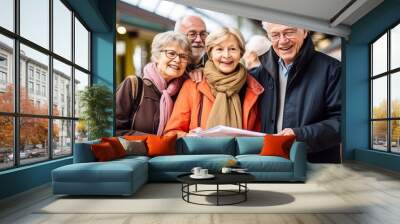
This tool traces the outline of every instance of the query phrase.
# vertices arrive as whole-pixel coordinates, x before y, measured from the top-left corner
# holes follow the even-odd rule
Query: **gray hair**
[[[180,31],[182,24],[183,22],[184,24],[184,21],[190,18],[196,18],[202,21],[204,24],[205,26],[205,23],[201,17],[196,15],[186,15],[181,17],[177,20],[176,20],[174,28],[175,33],[176,32],[181,32],[181,29]]]
[[[268,25],[273,24],[278,24],[276,23],[269,22],[265,21],[262,21],[262,27],[268,35]],[[308,33],[308,30],[304,28],[291,26],[289,25],[284,25],[287,26],[303,30],[304,32]],[[269,39],[269,37],[267,34],[267,38]],[[280,24],[283,25],[285,24]]]
[[[160,56],[161,50],[162,50],[166,47],[172,43],[177,43],[180,47],[186,51],[185,53],[188,54],[188,55],[190,59],[192,54],[191,51],[191,45],[189,41],[185,35],[181,33],[172,31],[168,31],[166,32],[160,33],[155,36],[152,43],[151,48],[151,58],[153,62],[158,60]]]

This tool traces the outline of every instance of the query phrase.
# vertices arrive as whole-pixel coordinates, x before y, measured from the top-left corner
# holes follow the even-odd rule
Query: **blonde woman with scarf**
[[[176,96],[181,88],[182,80],[183,75],[191,57],[191,46],[189,41],[186,36],[177,32],[170,31],[158,34],[154,37],[151,48],[152,62],[146,65],[143,70],[142,81],[142,85],[138,85],[139,77],[127,77],[120,85],[117,90],[116,97],[116,113],[117,135],[128,134],[144,134],[142,133],[162,135],[166,124],[171,114]]]
[[[244,41],[240,32],[235,29],[226,27],[217,30],[209,34],[205,43],[209,59],[206,63],[203,72],[203,79],[200,83],[196,83],[191,80],[186,80],[181,89],[177,99],[171,116],[166,126],[165,131],[166,134],[178,134],[179,137],[185,136],[189,131],[196,128],[207,129],[219,125],[223,125],[248,130],[259,131],[261,127],[259,120],[258,103],[259,97],[265,89],[251,76],[247,73],[246,68],[239,62],[244,53]]]

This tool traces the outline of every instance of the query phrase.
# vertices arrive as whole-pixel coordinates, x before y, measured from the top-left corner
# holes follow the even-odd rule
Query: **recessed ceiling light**
[[[122,35],[125,34],[126,34],[127,31],[125,27],[123,26],[118,26],[117,28],[117,32]]]

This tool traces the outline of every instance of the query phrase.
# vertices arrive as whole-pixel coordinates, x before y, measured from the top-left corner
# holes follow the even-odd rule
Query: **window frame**
[[[395,68],[391,70],[391,50],[392,52],[391,43],[391,32],[393,28],[400,25],[400,21],[393,24],[369,43],[369,94],[369,132],[370,130],[369,139],[369,150],[384,152],[398,155],[400,152],[396,152],[392,151],[392,125],[391,125],[393,121],[400,121],[400,117],[392,117],[392,100],[391,96],[392,86],[391,84],[392,76],[399,72],[400,72],[400,67]],[[386,95],[387,99],[387,103],[386,107],[387,113],[385,118],[373,118],[373,92],[374,88],[373,85],[373,81],[377,79],[382,77],[386,77],[386,81],[387,91]],[[374,75],[373,72],[373,44],[377,42],[385,33],[387,36],[387,53],[386,51],[387,57],[386,71],[382,73]],[[377,121],[386,121],[386,136],[387,134],[386,143],[386,151],[381,150],[374,148],[373,123],[373,122]]]
[[[27,39],[20,35],[20,0],[13,0],[14,19],[14,32],[0,26],[0,34],[13,40],[12,65],[12,73],[14,81],[14,108],[13,112],[4,112],[0,111],[0,116],[8,117],[12,117],[13,121],[13,153],[14,157],[13,166],[0,168],[0,172],[2,171],[44,162],[55,159],[59,159],[67,157],[73,156],[75,139],[76,135],[75,130],[76,122],[80,118],[75,116],[75,108],[72,106],[70,115],[66,114],[65,116],[53,114],[53,75],[54,77],[53,59],[65,64],[71,67],[71,80],[69,81],[71,88],[71,105],[74,105],[76,93],[74,88],[75,76],[75,69],[88,75],[89,79],[88,87],[92,85],[91,51],[92,47],[91,39],[92,32],[84,21],[72,8],[65,0],[59,0],[67,9],[71,11],[71,17],[69,21],[71,24],[71,53],[71,58],[68,59],[54,52],[53,40],[53,20],[53,0],[47,0],[49,5],[49,45],[48,49]],[[45,85],[45,94],[48,98],[48,110],[47,115],[21,113],[20,108],[20,96],[21,86],[20,74],[21,67],[20,45],[22,44],[48,56],[48,64],[47,79]],[[46,118],[48,123],[47,150],[48,154],[41,160],[37,162],[32,162],[21,164],[20,151],[20,118]],[[67,155],[57,156],[53,155],[55,147],[53,145],[53,123],[58,120],[71,121],[71,138],[70,142],[71,153]],[[75,63],[75,18],[79,21],[88,32],[88,70]],[[33,66],[33,79],[31,79],[30,72],[31,65],[26,63],[26,82],[27,91],[29,91],[28,82],[32,81],[36,93],[35,85],[40,83],[40,90],[43,84],[42,79],[43,69],[39,69],[39,81],[36,77],[37,67]],[[38,97],[44,97],[41,90]]]

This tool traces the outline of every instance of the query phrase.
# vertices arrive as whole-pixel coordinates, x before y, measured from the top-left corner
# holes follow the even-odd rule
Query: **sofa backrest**
[[[203,154],[225,154],[235,156],[235,155],[252,154],[259,154],[263,146],[264,138],[262,137],[200,137],[185,137],[177,140],[176,147],[178,155],[186,154],[190,155]],[[100,140],[95,140],[79,143],[75,143],[74,155],[73,157],[74,163],[91,162],[97,161],[96,160],[91,150],[91,144],[96,144],[100,143]]]
[[[263,146],[264,140],[264,138],[262,137],[236,137],[236,155],[251,154],[259,154]]]
[[[198,154],[220,154],[235,155],[235,139],[232,137],[184,137],[177,140],[177,154],[187,154],[191,155]]]
[[[75,143],[73,157],[73,163],[80,163],[91,162],[95,162],[96,160],[92,151],[91,150],[91,145],[94,144],[99,144],[100,142],[100,140],[94,140],[92,141],[88,141],[79,143]]]

